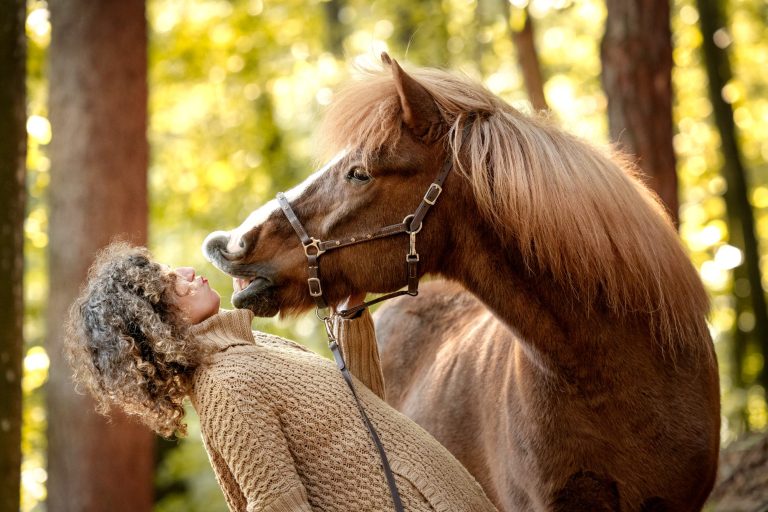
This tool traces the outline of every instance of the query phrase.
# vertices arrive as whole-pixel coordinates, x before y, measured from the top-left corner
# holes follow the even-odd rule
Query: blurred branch
[[[518,59],[528,94],[535,111],[549,110],[543,88],[544,81],[538,56],[535,45],[534,28],[531,16],[526,8],[521,12],[524,19],[522,27],[518,30],[512,20],[513,11],[510,2],[506,0],[501,0],[505,6],[508,24],[513,41],[517,47]]]
[[[25,30],[26,4],[24,0],[3,1],[0,10],[0,69],[5,77],[0,82],[0,202],[3,206],[0,222],[0,330],[0,433],[0,512],[15,512],[19,510],[21,453],[23,333],[22,329],[23,311],[23,233],[25,202],[26,116],[25,66],[26,56]]]

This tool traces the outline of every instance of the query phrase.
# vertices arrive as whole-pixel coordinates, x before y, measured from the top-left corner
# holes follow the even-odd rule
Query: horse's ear
[[[425,88],[403,70],[396,61],[383,51],[381,58],[384,63],[390,65],[396,88],[398,93],[403,114],[403,120],[406,126],[418,137],[427,142],[434,142],[442,135],[446,127],[442,116],[434,100]]]

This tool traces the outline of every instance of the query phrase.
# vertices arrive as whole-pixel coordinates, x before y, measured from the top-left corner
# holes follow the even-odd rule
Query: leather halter
[[[308,284],[309,292],[317,306],[316,314],[324,322],[330,348],[339,369],[350,390],[361,417],[378,452],[393,503],[396,512],[405,512],[385,450],[377,433],[358,397],[355,387],[334,334],[331,317],[319,312],[328,307],[321,285],[319,267],[319,257],[327,251],[368,241],[404,233],[409,235],[409,250],[406,256],[407,272],[407,289],[390,293],[346,310],[337,312],[338,317],[349,318],[371,305],[392,298],[406,294],[413,296],[418,295],[418,266],[419,256],[416,250],[416,235],[421,231],[423,219],[441,194],[443,184],[452,167],[452,161],[449,157],[444,164],[440,172],[427,190],[421,202],[413,213],[405,217],[401,223],[383,227],[374,232],[348,238],[323,241],[309,236],[282,192],[277,194],[277,199],[284,214],[299,237],[308,260]]]
[[[309,292],[316,304],[318,317],[324,319],[319,312],[329,307],[324,297],[320,278],[319,257],[326,252],[348,246],[404,233],[409,235],[409,250],[406,256],[407,272],[407,289],[386,294],[346,310],[338,311],[338,315],[344,318],[350,318],[369,306],[391,298],[407,294],[413,296],[418,295],[418,266],[419,256],[416,250],[416,235],[421,231],[423,219],[441,194],[443,184],[452,167],[452,159],[448,158],[444,164],[440,172],[430,185],[415,211],[404,218],[401,223],[389,225],[370,233],[339,239],[322,240],[309,236],[293,210],[288,200],[282,192],[277,193],[277,200],[283,212],[301,241],[308,263],[308,286]]]

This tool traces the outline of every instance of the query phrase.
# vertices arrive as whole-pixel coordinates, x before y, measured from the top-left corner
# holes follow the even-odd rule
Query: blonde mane
[[[458,172],[468,180],[483,217],[496,229],[503,241],[518,247],[528,268],[548,274],[582,303],[591,304],[600,299],[615,314],[647,313],[663,349],[673,352],[708,338],[705,320],[709,307],[707,295],[678,238],[676,232],[657,197],[639,181],[635,167],[622,155],[595,147],[555,127],[546,119],[524,115],[478,84],[466,78],[433,69],[415,69],[408,73],[432,95],[449,127],[446,142]],[[370,72],[341,91],[327,113],[320,132],[322,148],[333,153],[344,147],[359,148],[366,156],[392,145],[401,135],[400,101],[388,68],[381,72]]]

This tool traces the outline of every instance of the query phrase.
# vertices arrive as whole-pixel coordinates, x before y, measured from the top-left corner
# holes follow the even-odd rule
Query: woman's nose
[[[193,281],[195,277],[195,273],[194,268],[190,267],[180,267],[174,270],[176,273],[181,276],[188,281]]]

